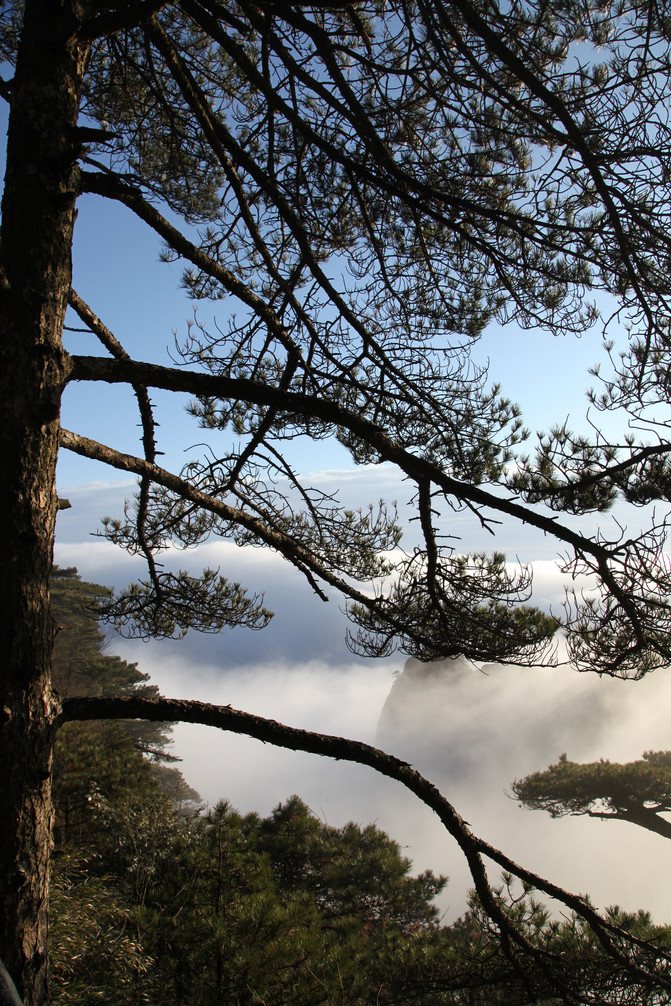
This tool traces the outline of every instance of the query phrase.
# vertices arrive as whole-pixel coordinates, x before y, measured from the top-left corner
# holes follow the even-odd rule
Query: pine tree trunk
[[[48,1002],[47,916],[52,818],[50,775],[56,705],[51,688],[50,662],[53,632],[49,611],[48,588],[56,510],[55,471],[58,442],[60,399],[67,374],[67,359],[60,341],[71,278],[71,246],[77,188],[75,134],[85,53],[75,37],[83,10],[83,0],[27,0],[10,113],[7,161],[0,241],[0,522],[4,544],[0,614],[0,834],[0,953],[27,1006],[41,1006]]]
[[[642,806],[638,809],[631,809],[627,810],[619,809],[614,813],[606,815],[600,815],[604,818],[609,817],[626,821],[632,823],[661,836],[667,839],[671,839],[671,822],[653,810]]]

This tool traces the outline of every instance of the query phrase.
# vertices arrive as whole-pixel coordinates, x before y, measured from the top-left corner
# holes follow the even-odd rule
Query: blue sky
[[[158,238],[125,208],[89,195],[80,198],[73,257],[74,287],[126,347],[138,359],[169,364],[175,337],[182,338],[195,309],[201,317],[227,317],[226,300],[213,306],[192,304],[180,286],[181,264],[159,262],[161,244]],[[601,357],[600,333],[597,327],[579,339],[543,331],[523,331],[513,323],[503,328],[493,325],[474,349],[473,358],[478,363],[490,362],[490,380],[502,383],[503,394],[522,405],[524,421],[533,432],[570,416],[581,425],[587,408],[585,390],[592,383],[586,369]],[[63,425],[103,440],[114,437],[116,447],[138,441],[132,394],[97,384],[91,387],[73,386],[67,390],[63,405]],[[180,451],[203,436],[183,412],[187,397],[155,392],[151,396],[160,406],[162,447],[179,463]],[[309,448],[300,448],[308,470],[351,466],[349,455],[336,442],[318,445],[311,458]],[[89,463],[64,455],[59,467],[59,482],[67,486],[88,480]],[[66,342],[73,353],[98,353],[98,344],[92,336],[69,334]]]

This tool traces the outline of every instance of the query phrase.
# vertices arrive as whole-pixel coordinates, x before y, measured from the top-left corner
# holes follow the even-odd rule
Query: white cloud
[[[580,574],[574,578],[566,573],[562,572],[560,560],[538,559],[530,562],[533,574],[533,586],[532,603],[540,607],[547,608],[551,607],[558,614],[565,597],[565,589],[574,589],[579,596],[583,594],[587,595],[595,590],[596,577]]]
[[[147,568],[142,557],[130,555],[105,539],[92,537],[90,541],[56,542],[54,553],[55,564],[61,567],[76,567],[82,579],[108,586],[119,586],[134,578],[142,577]]]
[[[667,711],[671,697],[671,678],[664,670],[637,683],[598,678],[563,667],[552,670],[494,666],[441,680],[401,696],[396,724],[376,737],[377,721],[392,684],[393,661],[350,661],[337,666],[319,660],[292,663],[273,659],[238,668],[188,662],[161,653],[160,645],[123,643],[120,651],[150,673],[164,694],[228,704],[296,726],[375,743],[409,761],[439,787],[476,832],[520,862],[573,891],[590,891],[598,905],[619,903],[630,909],[649,907],[659,921],[668,920],[671,880],[664,866],[669,853],[663,839],[629,825],[574,819],[552,821],[546,813],[522,811],[506,794],[513,780],[553,762],[564,750],[573,760],[634,760],[649,748],[669,748]],[[402,787],[365,768],[280,749],[253,740],[194,725],[179,725],[175,731],[175,752],[183,758],[183,773],[210,803],[225,797],[241,810],[268,813],[277,802],[296,792],[321,816],[337,826],[350,819],[377,823],[399,842],[417,870],[428,868],[450,875],[450,884],[440,903],[450,919],[462,913],[471,880],[459,850],[432,813]]]
[[[137,486],[137,478],[125,478],[120,476],[119,479],[101,480],[96,480],[85,483],[80,483],[69,485],[59,486],[59,492],[64,493],[70,492],[79,495],[104,494],[111,493],[118,494],[119,491],[124,490],[132,493]]]
[[[618,902],[629,908],[649,907],[661,922],[670,917],[671,879],[664,866],[669,854],[663,839],[626,824],[569,819],[554,822],[546,814],[521,811],[504,793],[514,778],[554,762],[564,750],[574,760],[639,758],[644,750],[670,748],[667,711],[671,702],[671,677],[665,670],[634,684],[580,675],[565,668],[542,672],[512,667],[451,682],[450,687],[405,697],[405,728],[384,736],[384,744],[430,776],[478,832],[517,859],[563,885],[579,891],[591,890],[598,904]],[[394,662],[353,661],[344,647],[345,621],[337,602],[326,605],[314,598],[301,576],[274,553],[216,540],[188,553],[167,552],[165,561],[197,570],[208,564],[255,590],[266,590],[266,603],[278,613],[269,630],[207,637],[191,634],[180,644],[115,642],[114,648],[150,673],[165,695],[184,695],[233,705],[295,725],[374,742],[377,720],[391,685]],[[469,880],[460,854],[433,814],[400,787],[368,770],[277,749],[206,728],[181,724],[175,731],[175,749],[183,758],[184,775],[210,802],[225,796],[241,809],[268,813],[274,804],[297,791],[315,811],[337,825],[352,817],[361,822],[376,821],[404,846],[418,869],[429,867],[452,878],[443,902],[451,918],[463,911]],[[83,540],[82,517],[118,510],[130,487],[102,483],[85,487],[58,524],[72,514],[72,540],[60,537],[55,552],[59,565],[76,565],[85,579],[120,586],[144,572],[142,558],[129,556],[102,539]],[[566,581],[547,544],[524,554],[533,558],[534,603],[560,609]],[[574,585],[590,590],[585,578]]]
[[[365,664],[353,662],[337,668],[315,660],[291,666],[281,661],[234,669],[212,666],[186,666],[177,658],[165,659],[151,643],[139,650],[136,644],[124,643],[117,649],[128,659],[139,659],[139,665],[168,697],[187,697],[236,707],[298,727],[355,738],[374,744],[379,713],[392,681],[390,665],[379,662]],[[180,724],[175,729],[175,752],[183,759],[181,769],[188,780],[210,804],[227,797],[241,812],[256,810],[266,815],[279,802],[295,792],[334,825],[354,818],[366,823],[369,819],[368,797],[379,781],[371,770],[266,745],[255,740],[196,725]]]
[[[671,676],[664,669],[638,683],[601,678],[566,667],[542,669],[490,665],[480,672],[439,673],[412,688],[399,679],[395,684],[394,722],[390,722],[390,706],[386,710],[380,742],[409,760],[437,784],[471,824],[474,830],[522,863],[574,891],[591,891],[597,904],[623,903],[629,909],[650,908],[660,921],[667,921],[671,881],[663,865],[669,853],[663,839],[630,825],[573,818],[558,821],[541,812],[523,811],[505,795],[514,779],[546,767],[565,751],[572,760],[591,761],[603,757],[622,762],[640,758],[644,750],[669,748],[667,708],[671,699]],[[434,823],[411,830],[410,839],[419,862],[429,861],[442,844]],[[448,896],[463,895],[471,882],[462,866],[449,869],[454,879]]]

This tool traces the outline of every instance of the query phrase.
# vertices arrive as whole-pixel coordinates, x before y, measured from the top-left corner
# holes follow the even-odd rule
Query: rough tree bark
[[[29,0],[26,5],[19,59],[12,88],[6,175],[0,237],[0,435],[1,439],[0,520],[5,546],[0,604],[0,647],[4,657],[0,679],[0,953],[27,1006],[47,1003],[47,931],[48,861],[51,838],[50,765],[57,707],[51,688],[50,661],[52,638],[48,591],[57,503],[55,485],[60,399],[67,368],[61,337],[71,278],[71,245],[77,191],[76,128],[85,49],[76,37],[86,6],[79,0]]]

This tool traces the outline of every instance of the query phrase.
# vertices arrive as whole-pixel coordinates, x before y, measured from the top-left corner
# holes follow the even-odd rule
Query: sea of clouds
[[[511,781],[555,761],[565,751],[572,760],[638,759],[645,750],[670,748],[668,713],[671,697],[671,673],[662,670],[635,684],[578,673],[567,666],[545,669],[490,665],[483,669],[448,664],[408,687],[402,686],[403,654],[377,661],[354,657],[345,646],[346,619],[337,598],[324,605],[288,565],[269,552],[213,541],[189,554],[165,554],[165,562],[195,570],[207,564],[265,594],[265,604],[277,613],[269,628],[259,633],[242,630],[213,636],[191,633],[182,641],[140,641],[111,636],[109,650],[137,663],[166,696],[192,698],[235,706],[291,725],[375,743],[411,762],[438,786],[476,832],[520,862],[575,892],[590,892],[597,906],[618,903],[629,909],[649,908],[659,921],[670,921],[671,878],[665,867],[669,851],[664,839],[627,824],[572,818],[552,820],[547,814],[522,810],[509,795]],[[193,725],[176,726],[173,745],[186,778],[210,805],[225,797],[240,810],[266,813],[292,793],[298,793],[317,815],[337,826],[351,820],[377,823],[398,841],[417,869],[430,868],[451,878],[440,904],[449,920],[463,913],[470,881],[462,856],[433,814],[403,788],[367,769],[273,748],[260,742]],[[94,516],[117,512],[133,486],[98,484],[69,491],[74,510],[61,513],[55,559],[60,566],[77,566],[83,578],[117,587],[142,574],[142,560],[124,555],[104,540],[87,537],[82,528],[95,526]],[[545,546],[534,564],[537,603],[560,605],[564,580]]]

